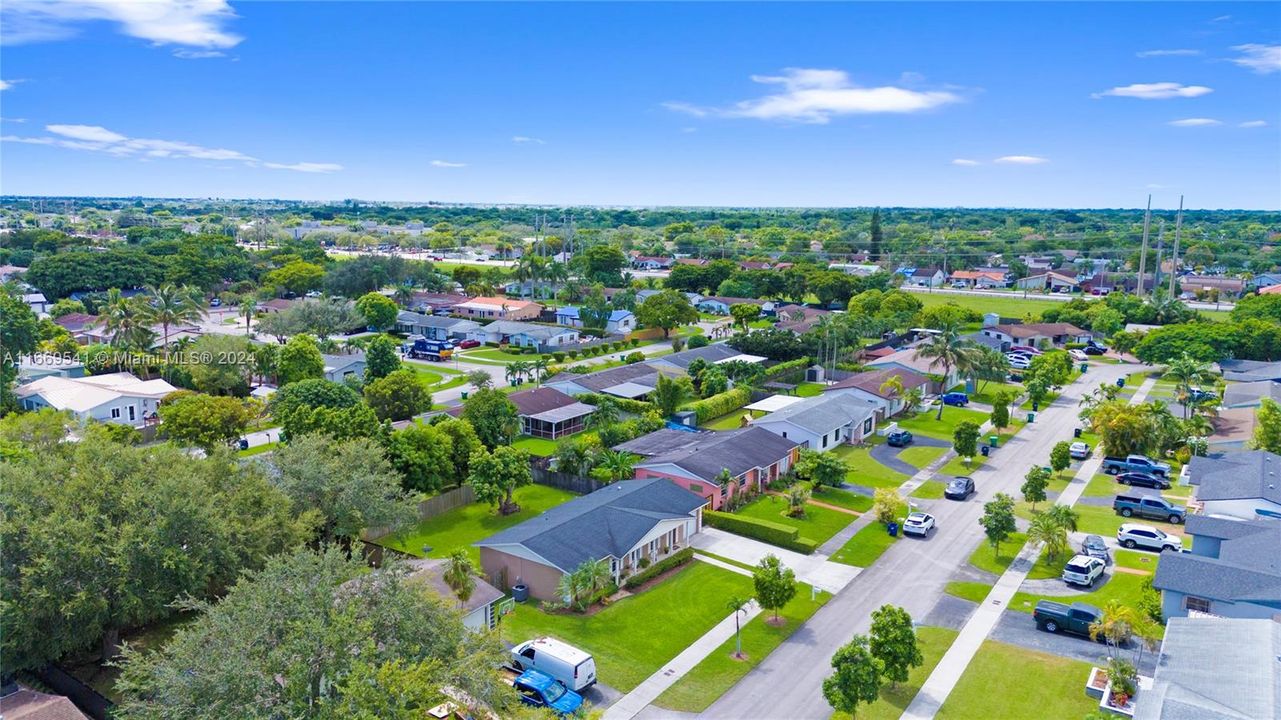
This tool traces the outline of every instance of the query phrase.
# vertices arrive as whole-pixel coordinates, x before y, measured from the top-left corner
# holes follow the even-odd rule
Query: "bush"
[[[768,367],[764,370],[764,377],[769,378],[774,378],[792,372],[808,368],[813,363],[809,357],[806,357],[778,363],[772,366]]]
[[[633,338],[628,341],[631,347],[636,348],[640,343],[640,338]]]
[[[799,529],[779,523],[715,511],[705,510],[703,516],[706,525],[738,534],[791,550],[805,554],[811,554],[818,548],[818,544],[812,540],[800,537]]]
[[[568,351],[569,357],[574,360],[579,359],[580,351],[576,349]]]
[[[566,357],[566,353],[561,351],[554,351],[552,354],[553,358],[556,363],[563,363]]]
[[[633,352],[624,357],[624,362],[628,365],[643,362],[645,358],[644,354],[640,352]]]
[[[688,348],[693,349],[704,347],[709,344],[709,340],[704,335],[695,335],[690,337],[688,343]]]
[[[657,412],[657,407],[651,403],[634,399],[618,398],[592,393],[576,396],[575,400],[591,405],[599,405],[602,401],[611,402],[623,412],[639,415],[644,415],[651,412]]]
[[[538,350],[533,347],[527,347],[523,350],[523,354],[528,355],[534,355],[538,354]]]
[[[638,563],[638,567],[643,570],[649,567],[651,563],[650,559],[647,557],[641,557]]]
[[[693,559],[693,548],[687,547],[672,555],[646,567],[642,567],[641,571],[631,576],[624,581],[624,586],[629,589],[637,587],[649,580],[669,570],[689,562]],[[642,563],[647,561],[647,558],[642,558]]]
[[[751,391],[749,387],[738,387],[733,389],[720,393],[694,403],[690,407],[696,414],[697,423],[703,423],[738,409],[749,403],[751,399]]]

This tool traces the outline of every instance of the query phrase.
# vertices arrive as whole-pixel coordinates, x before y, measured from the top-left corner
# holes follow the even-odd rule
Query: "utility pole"
[[[1144,219],[1142,244],[1136,294],[1138,297],[1142,297],[1144,293],[1145,276],[1146,268],[1146,259],[1151,217],[1151,194],[1149,194]]]
[[[1175,287],[1178,269],[1178,258],[1182,219],[1183,217],[1183,197],[1181,194],[1178,213],[1176,219],[1175,240],[1171,259],[1172,265],[1170,280],[1169,297],[1176,298]]]
[[[1164,226],[1165,220],[1161,219],[1159,223],[1159,227],[1156,254],[1156,262],[1154,272],[1154,277],[1152,289],[1154,295],[1159,292],[1160,284],[1163,249]]]

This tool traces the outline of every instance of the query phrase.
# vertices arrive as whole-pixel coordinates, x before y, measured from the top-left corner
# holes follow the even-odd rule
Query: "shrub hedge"
[[[694,551],[692,547],[687,547],[653,564],[639,572],[627,578],[624,582],[625,588],[632,589],[668,570],[684,564],[692,560]]]
[[[800,536],[798,528],[770,521],[715,511],[705,510],[703,514],[704,522],[709,526],[735,533],[787,549],[806,554],[812,554],[819,547],[817,542]]]
[[[697,420],[700,424],[721,416],[738,409],[749,403],[751,398],[751,391],[749,387],[740,386],[709,397],[691,404],[689,408],[695,411]]]
[[[649,402],[603,395],[594,393],[588,393],[574,397],[577,401],[592,405],[599,405],[604,400],[611,402],[622,411],[633,414],[641,415],[658,410],[657,406]]]
[[[807,368],[813,363],[810,357],[804,357],[793,360],[782,362],[767,368],[764,371],[764,377],[771,378],[797,370],[802,370]]]

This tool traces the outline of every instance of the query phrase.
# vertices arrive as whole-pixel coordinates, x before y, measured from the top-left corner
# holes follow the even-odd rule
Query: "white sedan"
[[[929,514],[921,512],[911,512],[904,521],[903,531],[904,535],[918,535],[923,537],[928,536],[929,532],[935,528],[936,524],[935,518]]]
[[[1006,359],[1010,366],[1015,369],[1021,369],[1025,370],[1030,368],[1030,359],[1024,355],[1012,354],[1007,354]]]
[[[1085,362],[1089,360],[1089,357],[1086,353],[1079,349],[1073,349],[1069,351],[1069,355],[1072,360],[1078,362]]]

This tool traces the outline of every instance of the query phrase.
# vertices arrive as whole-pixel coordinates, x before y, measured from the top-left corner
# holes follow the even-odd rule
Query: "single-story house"
[[[84,327],[76,337],[77,341],[83,344],[97,343],[110,344],[113,336],[112,332],[107,328],[106,323],[99,318],[99,322],[94,325]],[[168,342],[172,344],[183,339],[197,339],[204,333],[198,325],[171,325],[168,330]],[[154,338],[151,348],[159,348],[165,344],[164,327],[160,324],[154,324],[149,328]]]
[[[38,315],[46,314],[49,303],[43,293],[35,291],[27,292],[22,295],[22,301],[29,306],[32,311]]]
[[[1164,553],[1153,577],[1153,587],[1162,592],[1162,613],[1165,618],[1182,617],[1198,613],[1237,618],[1270,618],[1281,612],[1281,519],[1263,519],[1249,521],[1203,515],[1188,515],[1184,531],[1194,539],[1189,553]]]
[[[7,264],[5,265],[0,265],[0,283],[8,282],[8,281],[17,277],[18,275],[26,272],[27,268]]]
[[[87,720],[88,718],[68,697],[39,691],[7,678],[4,685],[0,686],[0,718],[7,720]]]
[[[77,378],[84,377],[86,373],[83,363],[68,356],[43,353],[37,353],[30,355],[18,357],[17,368],[18,373],[17,378],[19,383],[27,383],[46,376],[55,376],[67,378]]]
[[[951,273],[947,280],[954,285],[961,284],[967,287],[988,289],[993,288],[1004,288],[1010,286],[1009,273],[1002,271],[958,270]]]
[[[859,444],[875,432],[877,408],[846,390],[838,390],[809,398],[752,421],[752,426],[762,428],[786,439],[797,441],[809,449],[825,452],[844,444]]]
[[[1206,291],[1218,291],[1220,296],[1227,297],[1239,296],[1245,288],[1245,281],[1239,278],[1235,278],[1222,276],[1189,274],[1179,278],[1179,286],[1183,292],[1196,293]]]
[[[511,321],[497,321],[486,325],[477,327],[466,331],[466,337],[479,342],[516,345],[520,347],[553,348],[577,343],[581,337],[578,330],[560,326]]]
[[[1074,277],[1051,271],[1030,275],[1015,281],[1015,288],[1027,290],[1040,289],[1049,289],[1056,292],[1063,288],[1073,291],[1077,290],[1080,285],[1079,281]]]
[[[91,420],[141,427],[149,420],[154,419],[159,401],[178,389],[162,379],[144,380],[127,372],[72,378],[49,375],[14,388],[21,408],[28,410],[37,410],[47,407],[68,412],[80,422]]]
[[[740,298],[721,296],[710,296],[704,298],[697,303],[697,307],[700,311],[719,315],[729,315],[731,306],[737,304],[752,304],[760,307],[765,302],[759,299],[745,298]]]
[[[79,344],[88,344],[87,333],[98,327],[101,323],[99,316],[82,313],[69,313],[53,320],[53,322],[67,330]]]
[[[410,308],[417,311],[435,314],[449,314],[455,306],[468,301],[468,297],[464,295],[448,293],[439,293],[419,291],[413,294],[410,303]]]
[[[573,397],[551,387],[544,386],[509,394],[508,399],[517,407],[522,434],[542,438],[554,440],[583,430],[586,417],[596,410],[594,406],[576,401]],[[463,410],[461,406],[448,411],[451,415],[460,416]]]
[[[1224,359],[1218,363],[1224,379],[1230,382],[1249,382],[1269,380],[1281,381],[1281,362],[1276,362],[1228,359]]]
[[[823,393],[845,391],[849,397],[859,399],[875,407],[878,421],[882,421],[899,413],[904,409],[903,394],[919,388],[923,394],[929,391],[930,379],[919,373],[897,368],[885,368],[858,373],[825,387]],[[898,378],[904,388],[902,393],[883,386],[894,377]]]
[[[636,269],[647,270],[651,271],[671,268],[675,261],[671,258],[652,256],[637,256],[632,261],[632,267]]]
[[[453,307],[454,314],[473,319],[506,320],[518,321],[538,319],[544,307],[538,303],[511,298],[489,297],[482,296],[470,299]]]
[[[456,317],[434,315],[408,311],[401,311],[397,317],[395,328],[397,332],[409,335],[420,335],[428,339],[440,341],[465,338],[469,332],[481,327],[477,322]]]
[[[322,355],[324,363],[324,376],[327,381],[342,382],[346,377],[363,378],[366,366],[366,358],[363,352],[340,355]]]
[[[572,396],[590,393],[601,393],[631,399],[644,399],[656,386],[660,370],[645,363],[636,363],[580,375],[564,372],[554,376],[544,383],[544,387],[550,387]],[[664,372],[670,376],[678,373],[671,370]]]
[[[822,318],[831,314],[829,310],[798,305],[790,304],[777,308],[776,312],[777,322],[775,328],[788,330],[798,335],[805,334],[814,328]]]
[[[1188,464],[1189,483],[1194,486],[1196,499],[1205,514],[1228,516],[1244,519],[1263,517],[1281,518],[1281,456],[1262,450],[1226,453],[1221,458],[1193,457]]]
[[[905,284],[912,286],[934,288],[943,286],[946,276],[940,268],[934,267],[922,267],[920,268],[914,268],[909,272],[904,273],[905,277]]]
[[[896,369],[909,371],[931,378],[928,394],[937,394],[955,386],[959,381],[959,374],[954,367],[948,377],[942,377],[942,365],[932,366],[933,359],[918,355],[918,348],[911,347],[895,351],[881,357],[874,357],[865,363],[869,368],[878,369]],[[933,379],[935,376],[940,377],[942,382]]]
[[[758,428],[749,427],[725,432],[691,432],[663,429],[616,446],[615,450],[641,455],[644,459],[634,464],[636,479],[662,477],[705,499],[713,510],[719,509],[731,495],[748,491],[763,492],[770,482],[785,474],[793,467],[799,456],[800,443]],[[722,487],[716,479],[723,471],[728,471],[734,481]]]
[[[654,367],[662,367],[684,372],[695,359],[700,358],[711,365],[740,358],[756,357],[745,355],[736,349],[724,343],[714,343],[698,348],[694,348],[647,360],[646,363]]]
[[[482,578],[475,578],[475,585],[466,601],[461,601],[444,578],[448,562],[442,559],[413,559],[406,562],[409,567],[409,580],[425,583],[434,592],[447,600],[462,613],[464,626],[474,631],[484,631],[494,629],[498,623],[498,615],[495,605],[504,597],[505,593]]]
[[[828,269],[838,271],[857,276],[869,276],[883,269],[879,265],[864,263],[830,263]]]
[[[640,569],[644,558],[647,566],[689,545],[690,538],[702,529],[702,511],[709,501],[657,476],[649,479],[620,481],[547,510],[540,515],[475,543],[480,548],[481,564],[486,577],[497,587],[508,588],[520,582],[526,585],[533,597],[545,600],[561,599],[557,590],[560,578],[586,562],[606,562],[615,582],[620,583]]]
[[[628,334],[636,329],[636,317],[631,311],[623,309],[612,310],[604,328],[609,334]],[[556,322],[561,325],[569,327],[580,328],[584,326],[579,313],[579,308],[570,306],[561,308],[556,311]]]
[[[1222,406],[1226,408],[1234,408],[1259,407],[1263,398],[1267,398],[1277,402],[1281,403],[1281,381],[1267,380],[1253,382],[1228,384],[1224,391]]]
[[[1032,323],[1030,324],[1004,324],[985,326],[979,332],[983,335],[1001,341],[1006,349],[1013,345],[1027,345],[1038,347],[1044,342],[1060,348],[1068,343],[1084,343],[1093,338],[1091,333],[1068,323]]]
[[[1242,619],[1199,616],[1171,618],[1167,624],[1151,687],[1143,689],[1135,698],[1134,720],[1281,720],[1281,639],[1281,622],[1263,619]]]
[[[654,289],[645,289],[636,292],[636,302],[638,305],[650,297],[665,291]],[[684,292],[682,293],[691,304],[696,307],[702,301],[704,296],[700,294],[691,292]]]
[[[1281,286],[1281,272],[1269,272],[1267,273],[1261,273],[1255,276],[1248,282],[1248,286],[1262,290],[1268,288]]]

